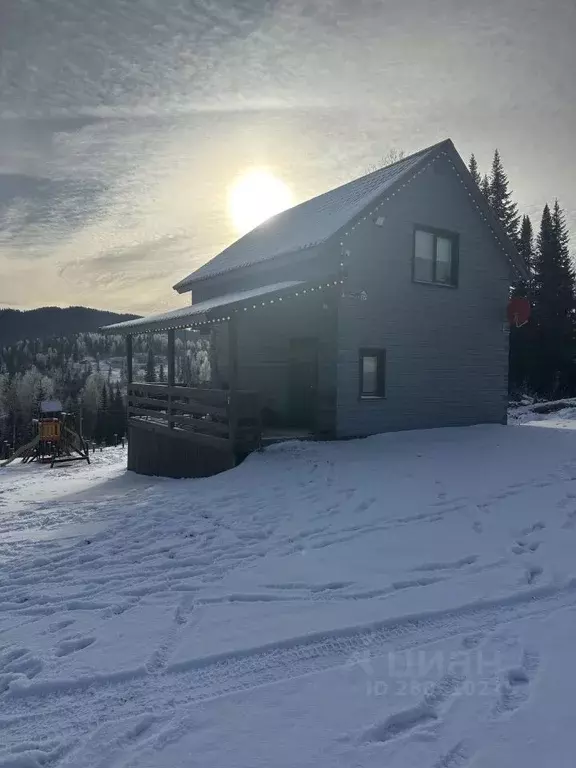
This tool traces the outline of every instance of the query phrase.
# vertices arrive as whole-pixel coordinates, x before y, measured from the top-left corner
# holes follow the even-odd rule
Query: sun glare
[[[292,206],[292,194],[290,188],[281,180],[266,170],[252,170],[237,179],[230,189],[229,196],[229,210],[234,226],[239,234],[244,234],[274,215]]]

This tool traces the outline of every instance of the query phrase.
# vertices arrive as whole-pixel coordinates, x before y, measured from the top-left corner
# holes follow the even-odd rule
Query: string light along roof
[[[276,303],[287,301],[341,285],[344,281],[340,279],[327,279],[313,283],[308,283],[301,281],[289,281],[263,286],[248,290],[227,294],[175,310],[106,326],[101,329],[102,333],[111,334],[128,335],[142,333],[152,333],[191,328],[198,328],[215,323],[219,323],[230,320],[233,313],[248,312]]]
[[[194,283],[275,258],[309,250],[312,252],[332,237],[337,236],[340,246],[344,247],[345,239],[359,222],[371,215],[397,195],[433,163],[442,157],[447,158],[482,218],[489,226],[500,247],[506,254],[517,274],[525,277],[525,265],[501,226],[491,212],[482,194],[473,180],[449,138],[392,164],[300,204],[271,218],[248,233],[173,287],[180,293],[190,290]]]

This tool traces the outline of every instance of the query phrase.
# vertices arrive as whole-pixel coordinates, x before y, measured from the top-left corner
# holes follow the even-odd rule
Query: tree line
[[[490,173],[482,175],[474,154],[470,157],[469,170],[494,214],[525,261],[528,272],[527,279],[519,277],[513,280],[509,295],[528,298],[531,306],[531,316],[528,323],[520,327],[513,325],[510,330],[509,386],[511,395],[530,394],[538,397],[553,398],[576,395],[576,284],[574,267],[570,255],[570,238],[564,210],[556,198],[552,204],[545,203],[536,233],[529,215],[520,215],[512,193],[499,151],[495,150]]]
[[[74,335],[21,341],[0,348],[0,457],[4,457],[35,436],[35,421],[40,415],[40,405],[43,400],[56,399],[60,401],[65,412],[73,416],[76,429],[85,439],[109,446],[126,435],[126,350],[124,337],[90,333],[79,333]],[[176,381],[187,386],[200,385],[210,378],[208,340],[202,337],[191,338],[176,338]],[[135,380],[165,381],[167,345],[165,334],[133,336],[133,367]]]

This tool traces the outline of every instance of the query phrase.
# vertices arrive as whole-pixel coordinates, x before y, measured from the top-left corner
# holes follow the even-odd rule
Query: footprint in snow
[[[94,637],[80,637],[76,638],[71,638],[61,641],[58,645],[55,651],[55,655],[58,657],[66,656],[81,650],[93,644],[97,638]]]
[[[478,647],[484,638],[484,634],[480,632],[464,637],[462,641],[462,647],[468,650]]]
[[[537,521],[532,525],[526,528],[522,531],[522,535],[525,536],[529,535],[532,533],[545,529],[545,524],[541,521]]]
[[[49,625],[48,629],[50,633],[54,633],[59,631],[68,627],[74,623],[74,619],[66,619],[53,623]]]
[[[535,552],[539,547],[541,543],[540,541],[536,541],[530,542],[520,539],[511,547],[511,551],[515,554],[520,555],[525,554],[529,552]]]
[[[532,585],[539,579],[543,572],[543,568],[538,565],[532,565],[526,569],[525,578],[527,584]]]
[[[474,521],[473,525],[472,523],[472,528],[476,533],[481,534],[483,531],[483,526],[481,522],[479,521]]]
[[[568,493],[555,505],[559,509],[564,509],[569,506],[573,502],[576,497],[576,494],[572,493]]]
[[[8,688],[11,681],[19,677],[26,677],[30,680],[37,675],[41,670],[43,666],[41,661],[36,657],[26,648],[13,648],[0,656],[0,693]]]
[[[454,745],[449,751],[444,754],[433,764],[433,768],[463,768],[472,758],[474,751],[472,745],[468,742],[463,740]]]
[[[428,728],[441,717],[443,706],[458,690],[464,681],[462,677],[448,674],[435,683],[423,698],[420,703],[412,707],[393,713],[382,722],[374,725],[368,729],[362,734],[361,739],[364,743],[369,742],[384,743],[400,737],[416,729],[421,732],[423,727]]]
[[[501,716],[512,713],[528,700],[530,693],[530,686],[538,670],[540,663],[540,654],[534,650],[524,650],[520,666],[510,668],[505,671],[500,690],[500,695],[495,708],[495,714]]]
[[[363,500],[355,509],[354,512],[359,513],[364,512],[372,506],[376,500],[374,497]]]
[[[466,556],[454,561],[446,562],[435,562],[425,563],[415,567],[411,570],[416,571],[430,571],[453,570],[457,570],[469,565],[474,564],[478,559],[478,555],[475,554]]]

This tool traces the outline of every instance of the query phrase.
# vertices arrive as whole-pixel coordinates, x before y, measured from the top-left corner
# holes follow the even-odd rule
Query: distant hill
[[[101,326],[132,319],[139,316],[131,314],[122,314],[77,306],[65,308],[53,307],[46,307],[25,311],[10,309],[0,309],[0,346],[26,339],[44,338],[50,336],[66,336],[84,332],[96,332]]]

